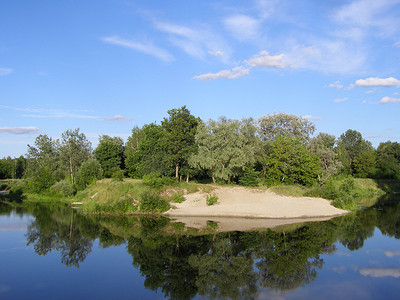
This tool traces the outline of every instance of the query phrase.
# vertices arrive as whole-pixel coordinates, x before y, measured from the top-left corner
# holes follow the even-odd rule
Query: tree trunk
[[[186,181],[187,184],[189,181],[189,174],[187,174]]]
[[[70,176],[72,184],[74,183],[73,171],[72,166],[72,157],[70,157],[69,160],[70,174]]]
[[[176,164],[176,178],[179,178],[179,164]]]
[[[213,175],[211,176],[214,184],[215,182],[216,184],[216,181]]]

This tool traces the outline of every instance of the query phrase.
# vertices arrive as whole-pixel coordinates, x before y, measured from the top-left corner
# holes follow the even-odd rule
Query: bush
[[[207,195],[206,203],[210,206],[211,205],[215,205],[213,204],[217,203],[218,200],[218,196],[214,194],[215,195]]]
[[[260,174],[260,172],[256,171],[252,168],[248,168],[246,167],[244,171],[243,176],[239,178],[239,183],[244,186],[248,186],[253,187],[258,186]]]
[[[145,212],[162,212],[167,211],[170,207],[167,201],[160,196],[159,194],[155,193],[147,192],[145,192],[141,194],[140,207],[140,211]]]
[[[143,176],[143,184],[155,188],[160,188],[164,186],[169,186],[176,185],[177,183],[176,178],[173,178],[164,176],[160,177],[157,173],[151,173]]]
[[[73,187],[71,183],[67,180],[61,180],[52,186],[51,188],[60,194],[68,197],[73,196],[75,192]]]
[[[86,186],[94,182],[99,179],[101,179],[103,175],[103,171],[99,162],[93,159],[89,159],[83,163],[77,174],[75,183],[77,190],[82,190],[86,188]]]
[[[55,182],[55,180],[50,169],[46,167],[40,167],[32,177],[28,180],[28,184],[27,185],[28,191],[35,193],[39,193],[44,191],[52,186]]]
[[[124,177],[125,179],[124,171],[118,168],[117,170],[114,170],[111,177],[113,181],[123,181]]]
[[[178,194],[174,194],[170,199],[172,202],[177,203],[181,203],[185,201],[185,199],[183,195]]]

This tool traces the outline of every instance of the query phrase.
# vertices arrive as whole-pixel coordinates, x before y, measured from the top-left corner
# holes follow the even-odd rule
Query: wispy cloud
[[[218,79],[235,79],[249,74],[249,69],[247,68],[241,67],[237,67],[230,70],[222,70],[216,73],[209,73],[200,75],[193,77],[193,79],[206,81]]]
[[[395,256],[400,256],[400,251],[385,250],[384,252],[386,256],[391,258]]]
[[[397,79],[393,77],[386,78],[370,77],[371,78],[363,79],[357,79],[354,85],[358,87],[388,87],[399,86],[400,84],[400,80]]]
[[[329,84],[329,87],[334,88],[341,89],[343,88],[343,84],[339,81],[335,81],[334,83]]]
[[[260,30],[261,22],[254,18],[247,15],[239,14],[241,15],[237,15],[231,16],[225,19],[223,23],[225,27],[236,39],[240,41],[257,39],[260,35]]]
[[[389,277],[393,277],[397,278],[400,277],[400,269],[396,268],[362,268],[359,270],[361,275],[365,276],[378,277],[376,278]]]
[[[217,50],[218,51],[208,51],[209,54],[213,56],[221,56],[225,54],[221,51]]]
[[[117,36],[110,36],[101,38],[102,41],[110,44],[124,47],[130,49],[138,51],[155,57],[161,60],[166,62],[170,62],[174,60],[174,57],[167,51],[163,49],[157,47],[150,43],[141,43],[129,39],[125,39]]]
[[[8,75],[9,74],[13,72],[13,69],[7,68],[0,68],[0,76]]]
[[[29,114],[23,114],[22,117],[43,118],[65,118],[88,119],[97,119],[111,121],[130,121],[134,118],[117,115],[110,117],[97,116],[93,115],[82,114],[71,112],[64,110],[56,110],[36,108],[21,108],[6,106],[0,106],[0,109],[9,109],[17,111],[29,112]],[[79,111],[82,112],[87,112],[85,111]]]
[[[211,29],[205,26],[190,27],[176,24],[169,22],[155,22],[155,27],[159,30],[168,34],[169,36],[169,41],[174,45],[189,55],[198,58],[203,59],[206,57],[207,53],[221,57],[222,61],[227,62],[231,52],[230,48],[224,41],[223,37],[216,33]]]
[[[292,67],[291,64],[284,60],[284,54],[282,54],[274,56],[269,55],[268,51],[263,50],[259,54],[255,55],[250,59],[245,61],[245,63],[253,67],[275,68],[288,68]]]
[[[1,127],[0,129],[0,133],[5,133],[17,135],[21,135],[34,133],[39,131],[40,130],[36,127]]]
[[[345,98],[338,98],[333,101],[336,103],[343,102],[348,100],[348,97],[343,97]]]
[[[400,104],[400,98],[395,98],[387,96],[383,97],[379,102],[381,104],[387,104],[391,103]]]
[[[309,115],[305,115],[301,117],[304,119],[311,120],[320,120],[323,118],[321,117]]]

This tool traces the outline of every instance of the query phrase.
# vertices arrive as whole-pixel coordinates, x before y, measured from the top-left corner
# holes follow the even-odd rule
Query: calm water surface
[[[176,224],[165,218],[85,217],[75,211],[58,206],[48,205],[35,205],[21,209],[12,209],[7,206],[0,206],[0,299],[157,299],[168,298],[181,299],[204,298],[273,299],[400,299],[400,200],[380,202],[375,207],[325,222],[300,224],[251,232],[215,233],[216,223],[211,222],[205,231],[184,228],[183,224]]]

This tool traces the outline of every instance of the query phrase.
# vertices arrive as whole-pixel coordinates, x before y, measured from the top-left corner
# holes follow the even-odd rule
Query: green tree
[[[100,164],[97,160],[91,159],[89,159],[82,163],[82,165],[76,175],[76,186],[78,190],[82,190],[86,188],[86,186],[95,181],[102,178],[103,172],[103,171]]]
[[[66,130],[62,135],[60,149],[60,157],[64,168],[69,175],[71,182],[75,184],[75,178],[76,174],[83,163],[91,157],[92,153],[91,142],[87,140],[87,139],[84,133],[80,133],[79,128],[74,130]]]
[[[195,136],[198,124],[200,123],[200,119],[193,116],[185,106],[180,107],[182,108],[176,109],[168,110],[169,118],[165,118],[162,122],[162,126],[165,132],[165,140],[164,144],[166,148],[166,152],[169,157],[169,159],[175,168],[175,177],[179,179],[180,171],[184,167],[186,167],[186,181],[189,181],[188,162],[189,157],[196,152],[197,146],[195,143]]]
[[[54,140],[50,137],[47,134],[36,136],[35,142],[33,147],[28,144],[28,151],[27,155],[28,161],[27,169],[28,176],[32,175],[38,169],[41,167],[45,167],[49,169],[57,179],[61,179],[62,175],[60,171],[60,146],[58,140]]]
[[[107,135],[103,135],[99,137],[99,143],[94,151],[94,155],[96,159],[100,164],[104,172],[105,177],[111,177],[115,171],[120,169],[124,169],[124,149],[123,140],[119,137],[111,137]]]
[[[245,120],[239,121],[226,119],[225,117],[221,117],[218,122],[210,119],[206,124],[199,125],[195,139],[198,146],[198,153],[191,156],[189,162],[192,167],[200,168],[209,170],[214,183],[216,177],[230,182],[232,176],[236,175],[241,172],[246,165],[254,163],[255,159],[254,155],[256,147],[254,142],[256,129],[255,131],[254,125],[251,120]]]
[[[340,152],[338,156],[341,161],[343,165],[343,172],[351,174],[355,174],[356,170],[355,169],[355,160],[357,156],[369,152],[373,152],[374,150],[372,146],[371,142],[363,139],[361,133],[357,131],[349,129],[339,137],[338,142],[338,147],[337,151]],[[359,164],[358,166],[359,170],[361,167]]]
[[[394,179],[400,179],[400,144],[396,142],[387,141],[389,142],[380,143],[377,149],[376,158],[376,165],[378,172],[378,176],[383,178]]]
[[[317,179],[320,173],[321,175],[320,160],[318,156],[310,153],[302,143],[298,139],[289,136],[285,137],[277,137],[275,141],[272,145],[272,149],[268,157],[267,182],[272,183],[276,183],[283,182],[291,184],[295,183],[309,186],[316,182]]]
[[[274,113],[273,115],[269,115],[261,117],[258,121],[259,123],[259,134],[263,140],[275,141],[276,137],[292,136],[297,138],[302,142],[307,142],[315,130],[315,125],[311,122],[306,119],[292,114],[282,113]]]

